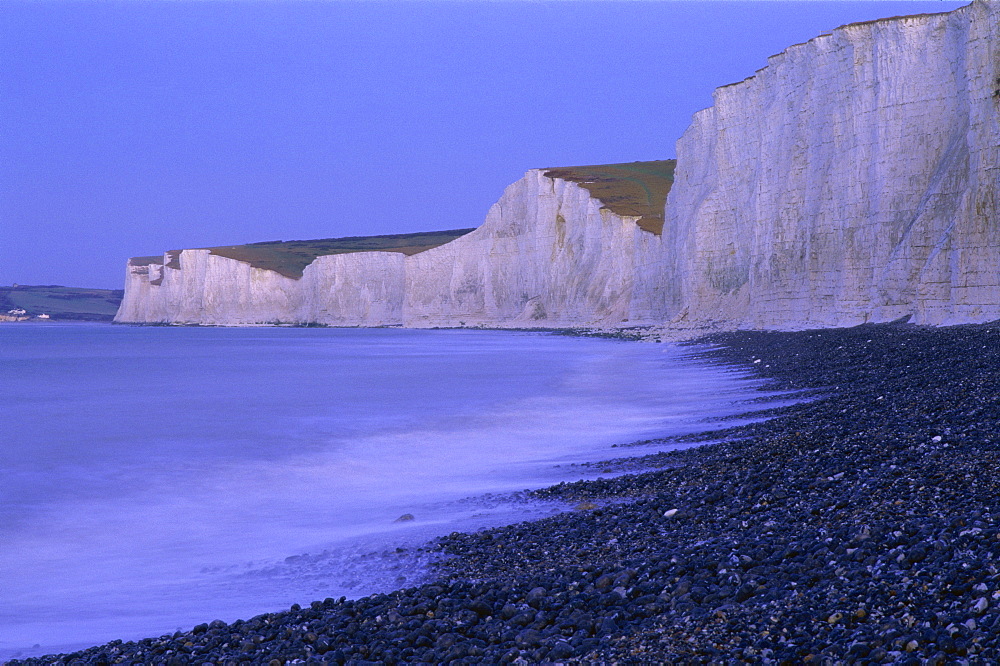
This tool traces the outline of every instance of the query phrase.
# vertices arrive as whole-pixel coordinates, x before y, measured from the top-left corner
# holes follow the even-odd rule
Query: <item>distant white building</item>
[[[18,308],[9,310],[6,314],[0,314],[0,321],[23,321],[30,318],[24,309]]]

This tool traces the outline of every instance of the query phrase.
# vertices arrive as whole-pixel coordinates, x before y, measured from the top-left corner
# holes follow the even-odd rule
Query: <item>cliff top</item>
[[[588,190],[592,196],[617,215],[639,217],[637,224],[645,231],[658,235],[662,233],[666,197],[673,183],[676,160],[653,161],[543,169],[544,175],[576,183]]]
[[[274,271],[284,276],[296,279],[302,277],[304,268],[319,256],[368,251],[398,252],[411,255],[439,246],[472,231],[471,229],[464,229],[403,234],[286,241],[268,241],[242,245],[222,246],[205,248],[213,254],[248,263],[254,267]],[[163,256],[137,257],[130,260],[130,265],[137,266],[163,263]],[[168,263],[175,261],[177,251],[171,251]]]
[[[806,41],[790,45],[778,53],[767,57],[768,65],[756,70],[754,74],[741,80],[718,86],[717,90],[733,87],[754,79],[756,75],[768,68],[772,60],[782,57],[794,49],[810,45],[822,38],[829,37],[839,32],[865,26],[883,24],[906,20],[948,15],[966,9],[970,5],[966,5],[953,10],[942,12],[934,12],[885,17],[849,23],[839,26],[828,32],[822,33]]]

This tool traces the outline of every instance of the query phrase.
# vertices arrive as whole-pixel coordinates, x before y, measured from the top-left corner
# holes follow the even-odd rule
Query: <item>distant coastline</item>
[[[10,286],[0,286],[0,322],[43,321],[78,321],[111,322],[123,298],[124,290],[67,287],[58,285],[22,285],[16,283]]]

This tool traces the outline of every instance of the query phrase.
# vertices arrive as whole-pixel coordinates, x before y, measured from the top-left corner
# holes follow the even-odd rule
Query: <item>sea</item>
[[[703,431],[755,418],[748,412],[790,401],[742,371],[692,359],[693,347],[525,332],[393,329],[150,327],[51,322],[0,324],[0,659],[75,650],[114,639],[131,640],[170,633],[216,619],[228,622],[326,598],[357,597],[421,583],[436,555],[424,545],[436,536],[541,517],[573,507],[525,501],[522,490],[615,473],[599,462],[677,447],[663,442],[625,448],[630,443]]]

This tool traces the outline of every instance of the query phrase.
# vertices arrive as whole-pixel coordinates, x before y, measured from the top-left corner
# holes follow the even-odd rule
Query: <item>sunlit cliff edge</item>
[[[379,325],[529,327],[662,325],[679,330],[837,326],[908,318],[915,323],[944,324],[1000,320],[1000,2],[980,0],[950,13],[893,18],[845,26],[778,54],[751,78],[715,90],[713,106],[698,113],[677,144],[677,161],[532,170],[506,190],[478,230],[449,232],[403,246],[299,253],[294,271],[236,247],[176,251],[129,261],[125,297],[115,321],[139,323]]]

